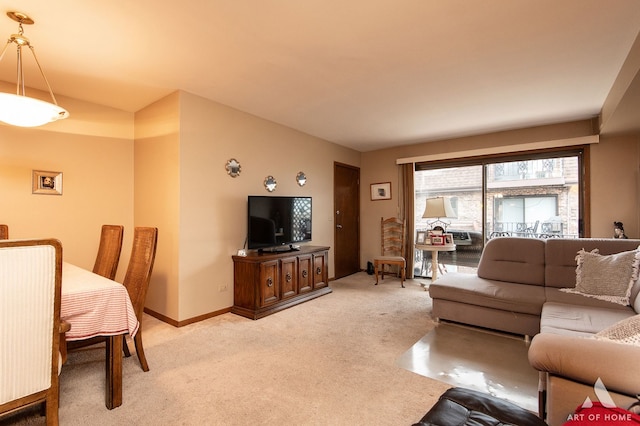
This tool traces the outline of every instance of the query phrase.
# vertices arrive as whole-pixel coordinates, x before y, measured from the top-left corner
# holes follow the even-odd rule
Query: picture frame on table
[[[62,172],[33,170],[32,175],[32,194],[58,195],[62,195]]]
[[[434,245],[442,245],[446,244],[443,242],[445,241],[444,236],[440,235],[432,235],[431,238],[431,244]]]
[[[372,201],[385,200],[389,200],[392,198],[391,189],[391,182],[385,182],[381,183],[374,183],[370,185],[370,195]]]
[[[426,244],[427,238],[427,233],[423,231],[418,231],[417,234],[416,240],[416,244],[420,244],[422,245]]]
[[[447,245],[452,245],[454,244],[453,239],[453,234],[445,233],[444,236],[445,240],[444,244]]]

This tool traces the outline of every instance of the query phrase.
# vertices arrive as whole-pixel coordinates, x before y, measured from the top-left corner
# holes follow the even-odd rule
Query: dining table
[[[67,262],[63,262],[61,294],[61,319],[68,322],[72,326],[65,336],[67,342],[80,341],[97,337],[106,337],[105,362],[106,383],[105,390],[105,404],[108,409],[116,408],[122,404],[122,376],[123,336],[128,333],[131,337],[135,336],[140,324],[137,318],[127,290],[122,284]]]

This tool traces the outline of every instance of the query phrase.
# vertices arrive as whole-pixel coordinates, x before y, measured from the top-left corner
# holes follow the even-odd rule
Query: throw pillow
[[[595,334],[595,339],[609,340],[616,341],[616,342],[640,346],[640,314],[635,315],[620,321],[605,329]]]
[[[640,262],[640,247],[636,250],[607,255],[600,255],[597,249],[587,252],[583,249],[579,251],[576,257],[576,286],[572,289],[560,289],[566,292],[578,294],[628,306],[630,302],[631,289],[638,278],[638,270]]]

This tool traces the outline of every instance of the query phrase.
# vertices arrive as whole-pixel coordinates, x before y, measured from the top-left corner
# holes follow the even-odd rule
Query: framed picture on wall
[[[385,182],[383,183],[375,183],[370,185],[371,195],[371,201],[384,200],[389,200],[392,198],[391,193],[391,182]]]
[[[32,175],[32,194],[62,195],[62,172],[44,171],[33,170]]]

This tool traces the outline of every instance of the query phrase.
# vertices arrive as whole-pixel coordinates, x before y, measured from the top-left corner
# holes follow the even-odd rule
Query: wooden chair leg
[[[147,361],[144,352],[142,340],[142,331],[140,328],[134,337],[134,341],[137,355],[141,365],[143,371],[147,372],[149,369]]]
[[[130,357],[131,355],[126,339],[126,335],[123,335],[122,340],[123,338],[123,350],[125,357]]]
[[[375,261],[374,264],[374,272],[376,280],[375,285],[378,285],[378,278],[379,266],[377,261]]]

